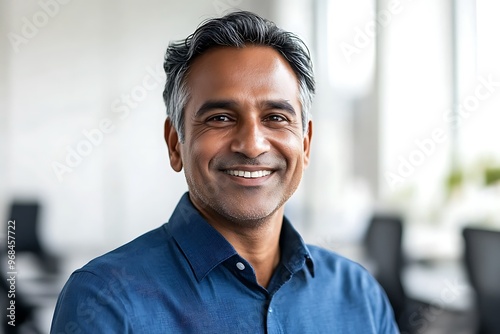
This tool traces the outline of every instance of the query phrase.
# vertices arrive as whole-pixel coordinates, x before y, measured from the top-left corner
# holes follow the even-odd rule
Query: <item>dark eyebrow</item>
[[[235,101],[231,100],[209,100],[202,104],[202,106],[197,110],[195,114],[195,118],[202,116],[204,114],[209,111],[216,109],[224,109],[228,110],[230,109],[234,109],[237,107],[237,103]]]
[[[296,116],[296,112],[294,108],[290,103],[288,100],[267,100],[262,102],[262,107],[263,107],[267,109],[276,109],[283,110],[287,112],[293,116]]]
[[[195,118],[200,117],[204,114],[212,110],[217,109],[233,110],[238,108],[238,103],[233,100],[211,100],[204,102],[201,106],[196,112],[194,116]],[[297,114],[294,108],[288,100],[265,100],[260,103],[262,109],[276,109],[283,110],[295,117]]]

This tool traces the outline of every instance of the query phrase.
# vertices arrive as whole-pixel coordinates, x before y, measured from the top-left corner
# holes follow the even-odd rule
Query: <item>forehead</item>
[[[204,98],[218,98],[235,97],[254,97],[287,99],[298,103],[299,95],[299,86],[297,77],[290,65],[279,52],[270,47],[264,46],[246,46],[242,48],[230,47],[217,47],[209,50],[194,60],[187,75],[186,83],[190,93],[191,99]]]

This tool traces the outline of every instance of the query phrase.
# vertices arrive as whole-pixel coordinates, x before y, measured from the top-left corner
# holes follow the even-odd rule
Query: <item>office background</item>
[[[500,5],[493,0],[329,0],[202,0],[190,1],[156,0],[139,1],[127,0],[71,0],[1,1],[0,8],[0,217],[7,222],[12,202],[39,202],[39,235],[44,250],[59,257],[63,266],[52,289],[57,290],[72,271],[94,257],[120,245],[166,221],[186,187],[183,175],[171,171],[163,135],[165,112],[162,96],[163,77],[162,60],[169,41],[187,37],[201,21],[237,8],[253,11],[300,35],[309,47],[313,58],[318,88],[312,113],[314,124],[312,160],[298,191],[287,205],[287,213],[308,242],[318,244],[362,261],[359,248],[373,213],[387,212],[402,217],[404,229],[402,248],[405,259],[418,266],[410,266],[402,273],[407,294],[433,302],[450,282],[463,288],[455,300],[441,303],[442,309],[460,313],[473,309],[474,297],[461,262],[464,246],[461,230],[467,225],[500,231],[500,110],[500,47],[498,41]],[[43,306],[37,316],[40,328],[47,332],[55,300],[49,295],[40,299]],[[37,275],[30,258],[19,260],[19,284]],[[436,321],[428,321],[425,329],[446,332]],[[36,294],[37,284],[26,284],[28,293]],[[3,240],[7,231],[0,231]]]

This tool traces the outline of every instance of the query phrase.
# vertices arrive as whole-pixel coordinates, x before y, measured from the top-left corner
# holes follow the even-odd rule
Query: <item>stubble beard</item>
[[[206,184],[200,185],[186,175],[186,178],[191,196],[196,197],[196,202],[195,206],[203,206],[197,208],[202,214],[207,213],[213,216],[219,216],[223,219],[241,228],[250,229],[258,228],[264,226],[269,219],[286,203],[291,194],[287,194],[278,200],[275,205],[268,208],[254,208],[248,207],[243,210],[238,210],[234,208],[241,206],[237,203],[245,200],[240,197],[234,197],[228,200],[221,200],[228,195],[222,194],[223,190],[218,190]],[[202,187],[206,188],[206,191],[199,191]]]

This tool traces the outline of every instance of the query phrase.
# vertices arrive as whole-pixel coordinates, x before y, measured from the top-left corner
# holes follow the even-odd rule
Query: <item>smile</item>
[[[254,171],[251,172],[249,171],[229,170],[226,170],[225,173],[234,176],[246,178],[258,178],[267,176],[271,174],[272,172],[268,170]]]

